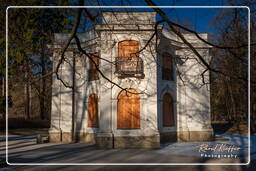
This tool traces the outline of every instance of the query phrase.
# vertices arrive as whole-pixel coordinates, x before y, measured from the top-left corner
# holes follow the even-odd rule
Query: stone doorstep
[[[80,133],[78,137],[80,143],[81,142],[95,144],[100,148],[110,149],[115,148],[160,148],[160,140],[159,135],[151,136],[115,136],[113,137],[111,133],[100,133],[96,135],[97,134],[91,133]],[[49,133],[49,138],[50,142],[62,142],[67,143],[72,142],[71,135],[71,133],[62,133],[62,135],[59,133]]]
[[[62,132],[64,133],[56,132],[49,132],[49,141],[54,143],[56,142],[71,143],[72,141],[72,134],[69,132]],[[89,133],[77,132],[77,141],[80,142],[95,144],[96,140],[96,134],[94,133]]]
[[[160,136],[158,135],[154,135],[156,136],[120,136],[114,137],[114,148],[145,148],[156,149],[160,148]]]
[[[163,132],[161,133],[160,134],[160,143],[166,143],[173,142],[177,142],[177,132]]]
[[[112,149],[114,146],[113,136],[112,133],[99,133],[101,134],[97,134],[96,140],[96,144],[99,148],[106,149]]]
[[[117,148],[148,148],[153,149],[160,148],[160,140],[159,135],[147,136],[114,136],[114,138],[112,134],[98,134],[96,139],[96,143],[99,148],[104,148],[108,149]]]
[[[117,148],[160,148],[160,140],[161,138],[161,142],[188,141],[208,141],[213,140],[213,132],[211,131],[181,131],[183,132],[172,133],[174,132],[164,133],[160,133],[160,137],[159,135],[147,136],[115,136],[113,137],[112,133],[81,133],[83,132],[78,133],[78,141],[81,142],[95,144],[100,148],[107,148],[105,149]],[[71,133],[67,132],[60,134],[62,133],[56,133],[50,132],[49,134],[49,138],[50,142],[61,142],[68,143],[72,142]],[[175,136],[175,138],[169,138],[172,137]]]

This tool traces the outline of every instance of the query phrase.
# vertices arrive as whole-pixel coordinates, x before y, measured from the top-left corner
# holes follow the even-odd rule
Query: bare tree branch
[[[225,76],[227,76],[228,75],[219,70],[217,70],[211,67],[204,59],[199,53],[193,46],[193,45],[186,40],[182,34],[182,33],[177,30],[172,23],[165,14],[160,8],[157,8],[157,5],[150,0],[145,0],[146,3],[151,6],[155,6],[155,8],[153,8],[162,18],[168,25],[173,32],[182,40],[184,44],[186,44],[199,59],[206,68],[210,71],[221,74]],[[240,79],[247,82],[249,80],[247,79],[242,77],[238,77],[236,76],[233,78]],[[229,77],[231,77],[230,75]]]
[[[189,47],[200,60],[209,70],[216,72],[221,72],[219,71],[214,69],[210,67],[210,66],[203,58],[199,53],[193,46],[193,45],[186,40],[182,34],[182,32],[181,34],[178,30],[177,31],[173,25],[162,10],[159,8],[153,8],[166,22],[173,32]],[[156,6],[156,4],[155,4],[150,0],[145,0],[148,4],[148,5],[152,6]]]
[[[124,88],[119,85],[111,80],[102,72],[97,64],[88,53],[84,50],[83,49],[81,46],[81,44],[79,39],[75,34],[74,37],[75,38],[78,50],[88,57],[89,59],[94,65],[96,69],[104,79],[105,79],[112,84],[116,86],[122,90],[124,90],[129,93],[134,94],[143,94],[141,93],[134,93],[129,91],[128,88]]]
[[[181,25],[173,22],[169,20],[169,21],[171,24],[184,30],[194,34],[198,39],[207,44],[214,47],[221,49],[237,49],[241,48],[248,47],[248,44],[237,46],[233,47],[235,46],[222,46],[214,44],[208,41],[203,38],[195,31]],[[256,43],[252,43],[249,45],[253,46],[256,45]]]
[[[64,86],[68,88],[72,88],[72,86],[66,84],[60,77],[58,73],[60,67],[62,63],[65,59],[65,53],[71,42],[77,32],[78,27],[79,27],[81,15],[82,14],[82,10],[80,7],[78,10],[77,8],[77,13],[74,25],[73,26],[69,39],[68,39],[66,44],[63,48],[61,53],[61,57],[57,65],[55,73],[56,73],[57,79],[61,81]],[[80,3],[78,4],[83,4],[83,1],[80,0]]]

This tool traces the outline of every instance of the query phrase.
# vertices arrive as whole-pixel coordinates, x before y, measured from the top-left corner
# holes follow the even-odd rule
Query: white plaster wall
[[[56,132],[60,131],[65,132],[69,132],[71,131],[72,123],[72,90],[68,88],[67,88],[56,78],[56,74],[53,74],[53,87],[52,92],[53,96],[52,100],[51,125],[51,130],[49,131]],[[61,79],[68,85],[72,85],[72,62],[73,52],[68,50],[65,54],[65,58],[66,58],[68,62],[63,62],[58,72]],[[59,56],[59,54],[56,49],[53,56],[54,62],[55,60],[53,69],[55,69],[58,62]]]
[[[126,12],[103,12],[103,24],[107,24],[105,23],[112,24],[144,24],[150,24],[155,23],[155,18],[156,12],[134,12],[130,13]]]
[[[100,92],[100,88],[101,84],[100,80],[95,80],[89,81],[88,78],[89,63],[90,59],[85,55],[80,53],[76,53],[76,96],[75,94],[76,103],[75,101],[76,107],[75,105],[76,111],[76,131],[79,132],[84,132],[91,133],[98,132],[99,128],[94,128],[88,127],[88,101],[90,94],[94,94],[93,93],[97,94],[99,102],[98,105],[99,109],[101,107],[100,104],[101,97]],[[97,52],[98,49],[95,48],[95,45],[88,45],[91,42],[87,42],[88,47],[85,43],[84,45],[84,49],[86,49],[87,53],[93,53]],[[100,110],[99,112],[99,118],[100,116]]]
[[[51,111],[51,126],[50,131],[55,132],[59,132],[60,130],[60,119],[61,109],[60,100],[61,96],[60,91],[60,81],[58,81],[56,77],[57,77],[56,74],[53,74],[52,77],[52,94]],[[56,68],[58,56],[57,50],[55,50],[53,54],[52,61],[53,59],[53,72]]]
[[[72,61],[75,54],[76,62],[76,89],[75,96],[76,102],[75,100],[76,120],[76,130],[79,132],[87,132],[91,133],[99,130],[96,128],[87,128],[88,121],[87,123],[88,114],[87,110],[88,102],[88,98],[90,94],[95,93],[97,94],[100,100],[99,88],[100,84],[100,80],[94,81],[88,81],[88,75],[87,71],[89,67],[88,59],[85,55],[81,55],[81,53],[74,52],[75,48],[65,53],[65,57],[67,62],[64,61],[59,70],[59,74],[63,81],[68,85],[72,85]],[[51,126],[51,132],[60,132],[58,131],[67,132],[71,132],[72,126],[72,89],[66,87],[57,79],[55,74],[53,74],[53,81],[52,92],[53,96],[52,101]],[[58,49],[55,49],[54,56],[55,60],[53,69],[55,69],[58,62],[59,56],[57,52]]]
[[[86,61],[88,61],[85,55],[83,55],[80,53],[76,52],[74,55],[76,59],[76,85],[75,102],[76,124],[76,128],[77,132],[84,132],[85,127],[85,123],[87,123],[87,97],[85,91],[86,88],[88,83],[86,79],[86,71],[85,69],[87,68]]]
[[[151,45],[139,54],[141,59],[142,57],[144,64],[144,71],[145,77],[142,79],[135,78],[131,78],[120,79],[114,74],[115,70],[115,66],[105,61],[102,61],[100,66],[106,76],[119,85],[124,88],[132,88],[136,89],[138,93],[144,93],[140,95],[141,118],[140,129],[128,130],[124,130],[116,129],[117,125],[117,99],[119,92],[120,94],[121,89],[116,86],[112,86],[108,81],[103,78],[101,79],[103,83],[101,89],[101,98],[104,103],[102,103],[100,108],[102,116],[101,117],[101,132],[112,131],[116,136],[123,135],[151,135],[157,133],[157,96],[156,81],[156,77],[155,46]],[[115,62],[115,58],[118,57],[118,42],[125,40],[137,40],[140,44],[140,48],[144,47],[147,41],[153,33],[152,31],[101,31],[101,57],[110,60],[111,62]]]
[[[185,63],[179,66],[179,70],[183,73],[181,74],[183,81],[178,78],[178,100],[177,98],[178,104],[178,131],[186,130],[195,131],[202,131],[211,130],[210,105],[210,97],[209,84],[205,84],[203,83],[202,79],[201,74],[205,69],[205,68],[190,49],[183,49],[176,51],[177,55],[183,58],[188,58]],[[209,49],[196,49],[205,59],[209,59]],[[205,82],[209,83],[209,73],[208,71],[204,74]]]

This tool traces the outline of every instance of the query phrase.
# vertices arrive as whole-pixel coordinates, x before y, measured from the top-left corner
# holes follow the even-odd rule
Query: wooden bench
[[[37,144],[40,144],[49,142],[49,136],[45,134],[37,134],[37,139],[36,137],[37,141]]]

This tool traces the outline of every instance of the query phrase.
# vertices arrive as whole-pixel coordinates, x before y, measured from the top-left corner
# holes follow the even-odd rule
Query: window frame
[[[119,78],[135,77],[138,78],[144,78],[144,66],[143,61],[140,57],[140,54],[138,53],[140,50],[140,42],[136,40],[125,40],[118,42],[118,55],[115,60],[116,60],[116,68],[115,73],[117,73]],[[135,68],[133,66],[134,64]],[[128,65],[130,64],[131,66]]]
[[[173,59],[172,55],[171,55],[168,53],[163,53],[161,56],[162,66],[161,64],[162,74],[162,80],[170,81],[174,81],[174,74],[173,63]],[[169,62],[168,60],[169,58]]]
[[[89,63],[88,76],[88,80],[90,81],[99,80],[99,72],[96,67],[94,63],[93,64],[92,60],[96,63],[98,68],[99,68],[100,64],[100,62],[99,58],[100,54],[98,52],[90,54],[91,58],[90,60],[89,58]]]

